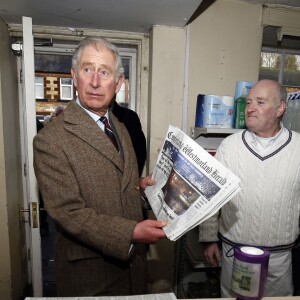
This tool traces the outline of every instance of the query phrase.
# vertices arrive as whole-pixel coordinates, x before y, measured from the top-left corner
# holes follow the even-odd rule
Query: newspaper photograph
[[[240,191],[239,183],[240,179],[236,176],[212,156],[191,138],[178,128],[170,125],[162,148],[159,155],[153,172],[152,177],[157,183],[153,186],[146,187],[145,193],[155,215],[158,220],[165,220],[169,222],[164,228],[165,233],[170,240],[175,241],[188,231],[201,223],[213,215]]]

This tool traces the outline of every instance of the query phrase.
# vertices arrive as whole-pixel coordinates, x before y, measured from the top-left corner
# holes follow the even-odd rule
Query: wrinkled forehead
[[[87,45],[85,48],[83,48],[81,52],[80,59],[83,60],[81,59],[87,55],[87,54],[92,53],[93,53],[94,56],[96,54],[105,55],[113,58],[115,62],[116,57],[114,53],[109,49],[103,45],[95,43]]]
[[[90,45],[84,48],[81,54],[79,65],[84,66],[82,65],[87,65],[91,64],[100,65],[108,67],[114,71],[116,67],[116,58],[113,52],[105,47],[97,45]]]

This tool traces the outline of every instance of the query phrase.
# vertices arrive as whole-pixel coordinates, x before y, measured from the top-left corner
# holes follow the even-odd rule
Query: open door
[[[23,33],[22,56],[18,58],[19,79],[21,83],[19,92],[20,104],[20,115],[22,151],[22,157],[24,168],[23,180],[24,194],[23,218],[25,221],[26,239],[27,238],[29,280],[33,288],[33,295],[36,297],[45,296],[52,296],[55,285],[55,279],[53,267],[53,259],[51,259],[51,266],[49,258],[53,258],[48,242],[53,237],[48,235],[41,236],[40,226],[39,222],[40,218],[38,185],[35,176],[33,166],[33,154],[32,141],[37,132],[36,121],[36,109],[43,107],[35,104],[40,101],[36,102],[35,83],[35,77],[39,77],[45,71],[39,68],[39,60],[37,56],[57,55],[70,56],[70,69],[71,67],[71,56],[78,43],[71,42],[64,39],[63,35],[52,45],[42,46],[36,42],[35,46],[32,31],[32,22],[31,18],[23,17]],[[122,62],[125,68],[125,74],[128,81],[127,97],[128,105],[131,109],[136,109],[136,67],[137,59],[136,48],[128,48],[120,49],[120,53],[122,57]],[[61,68],[50,71],[47,67],[47,78],[51,72],[62,74]],[[59,101],[65,101],[66,92],[62,98],[61,91],[59,91]],[[42,99],[45,100],[46,91],[49,87],[43,84],[45,93]],[[48,261],[49,263],[46,271],[45,265]],[[63,67],[67,60],[63,60]],[[44,250],[47,246],[47,254]]]
[[[38,297],[43,296],[42,285],[41,241],[39,226],[39,196],[37,183],[34,172],[33,165],[33,149],[32,145],[33,139],[36,134],[36,130],[35,91],[34,81],[35,77],[34,72],[34,45],[32,31],[32,18],[22,17],[23,27],[23,37],[22,56],[19,60],[20,78],[21,86],[19,91],[20,107],[20,126],[22,157],[22,162],[24,167],[23,180],[24,205],[22,210],[24,219],[28,257],[28,277],[33,289],[33,296]]]

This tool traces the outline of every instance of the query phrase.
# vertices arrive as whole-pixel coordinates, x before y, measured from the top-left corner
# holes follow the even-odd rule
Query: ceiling
[[[33,0],[1,0],[0,5],[0,17],[8,24],[14,23],[17,24],[22,24],[22,16],[31,17],[34,25],[57,26],[71,28],[89,28],[119,31],[138,32],[148,32],[153,25],[163,25],[168,26],[183,27],[197,16],[210,5],[217,0],[53,0],[49,1]],[[251,3],[264,4],[279,4],[298,7],[300,6],[300,0],[239,0]]]
[[[199,15],[204,9],[216,0],[83,0],[53,0],[49,1],[33,0],[1,0],[0,5],[0,17],[8,24],[14,23],[17,24],[22,24],[22,16],[31,17],[33,25],[57,26],[71,28],[97,28],[107,30],[125,31],[134,32],[148,32],[153,25],[160,25],[180,27],[184,27],[195,14]],[[290,6],[300,6],[300,0],[239,0],[253,3],[264,4],[272,3],[275,4],[282,4]]]
[[[31,17],[33,25],[57,26],[71,28],[88,28],[134,32],[148,32],[153,25],[160,25],[180,27],[184,27],[188,21],[203,0],[53,0],[49,1],[33,0],[0,0],[0,17],[8,24],[13,23],[22,24],[22,16]]]
[[[274,4],[290,6],[295,7],[300,7],[300,1],[298,0],[240,0],[242,1],[251,3],[262,4]]]

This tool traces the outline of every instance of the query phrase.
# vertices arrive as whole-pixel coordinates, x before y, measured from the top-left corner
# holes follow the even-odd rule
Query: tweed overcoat
[[[137,222],[143,220],[139,193],[134,187],[138,181],[138,171],[136,158],[129,135],[125,127],[110,113],[110,119],[112,123],[122,150],[120,154],[96,123],[76,102],[72,101],[61,115],[39,132],[34,139],[34,167],[40,190],[44,200],[46,209],[56,224],[57,232],[55,247],[55,261],[57,288],[58,296],[130,295],[146,293],[145,288],[146,284],[145,245],[135,245],[129,255],[133,230]]]

